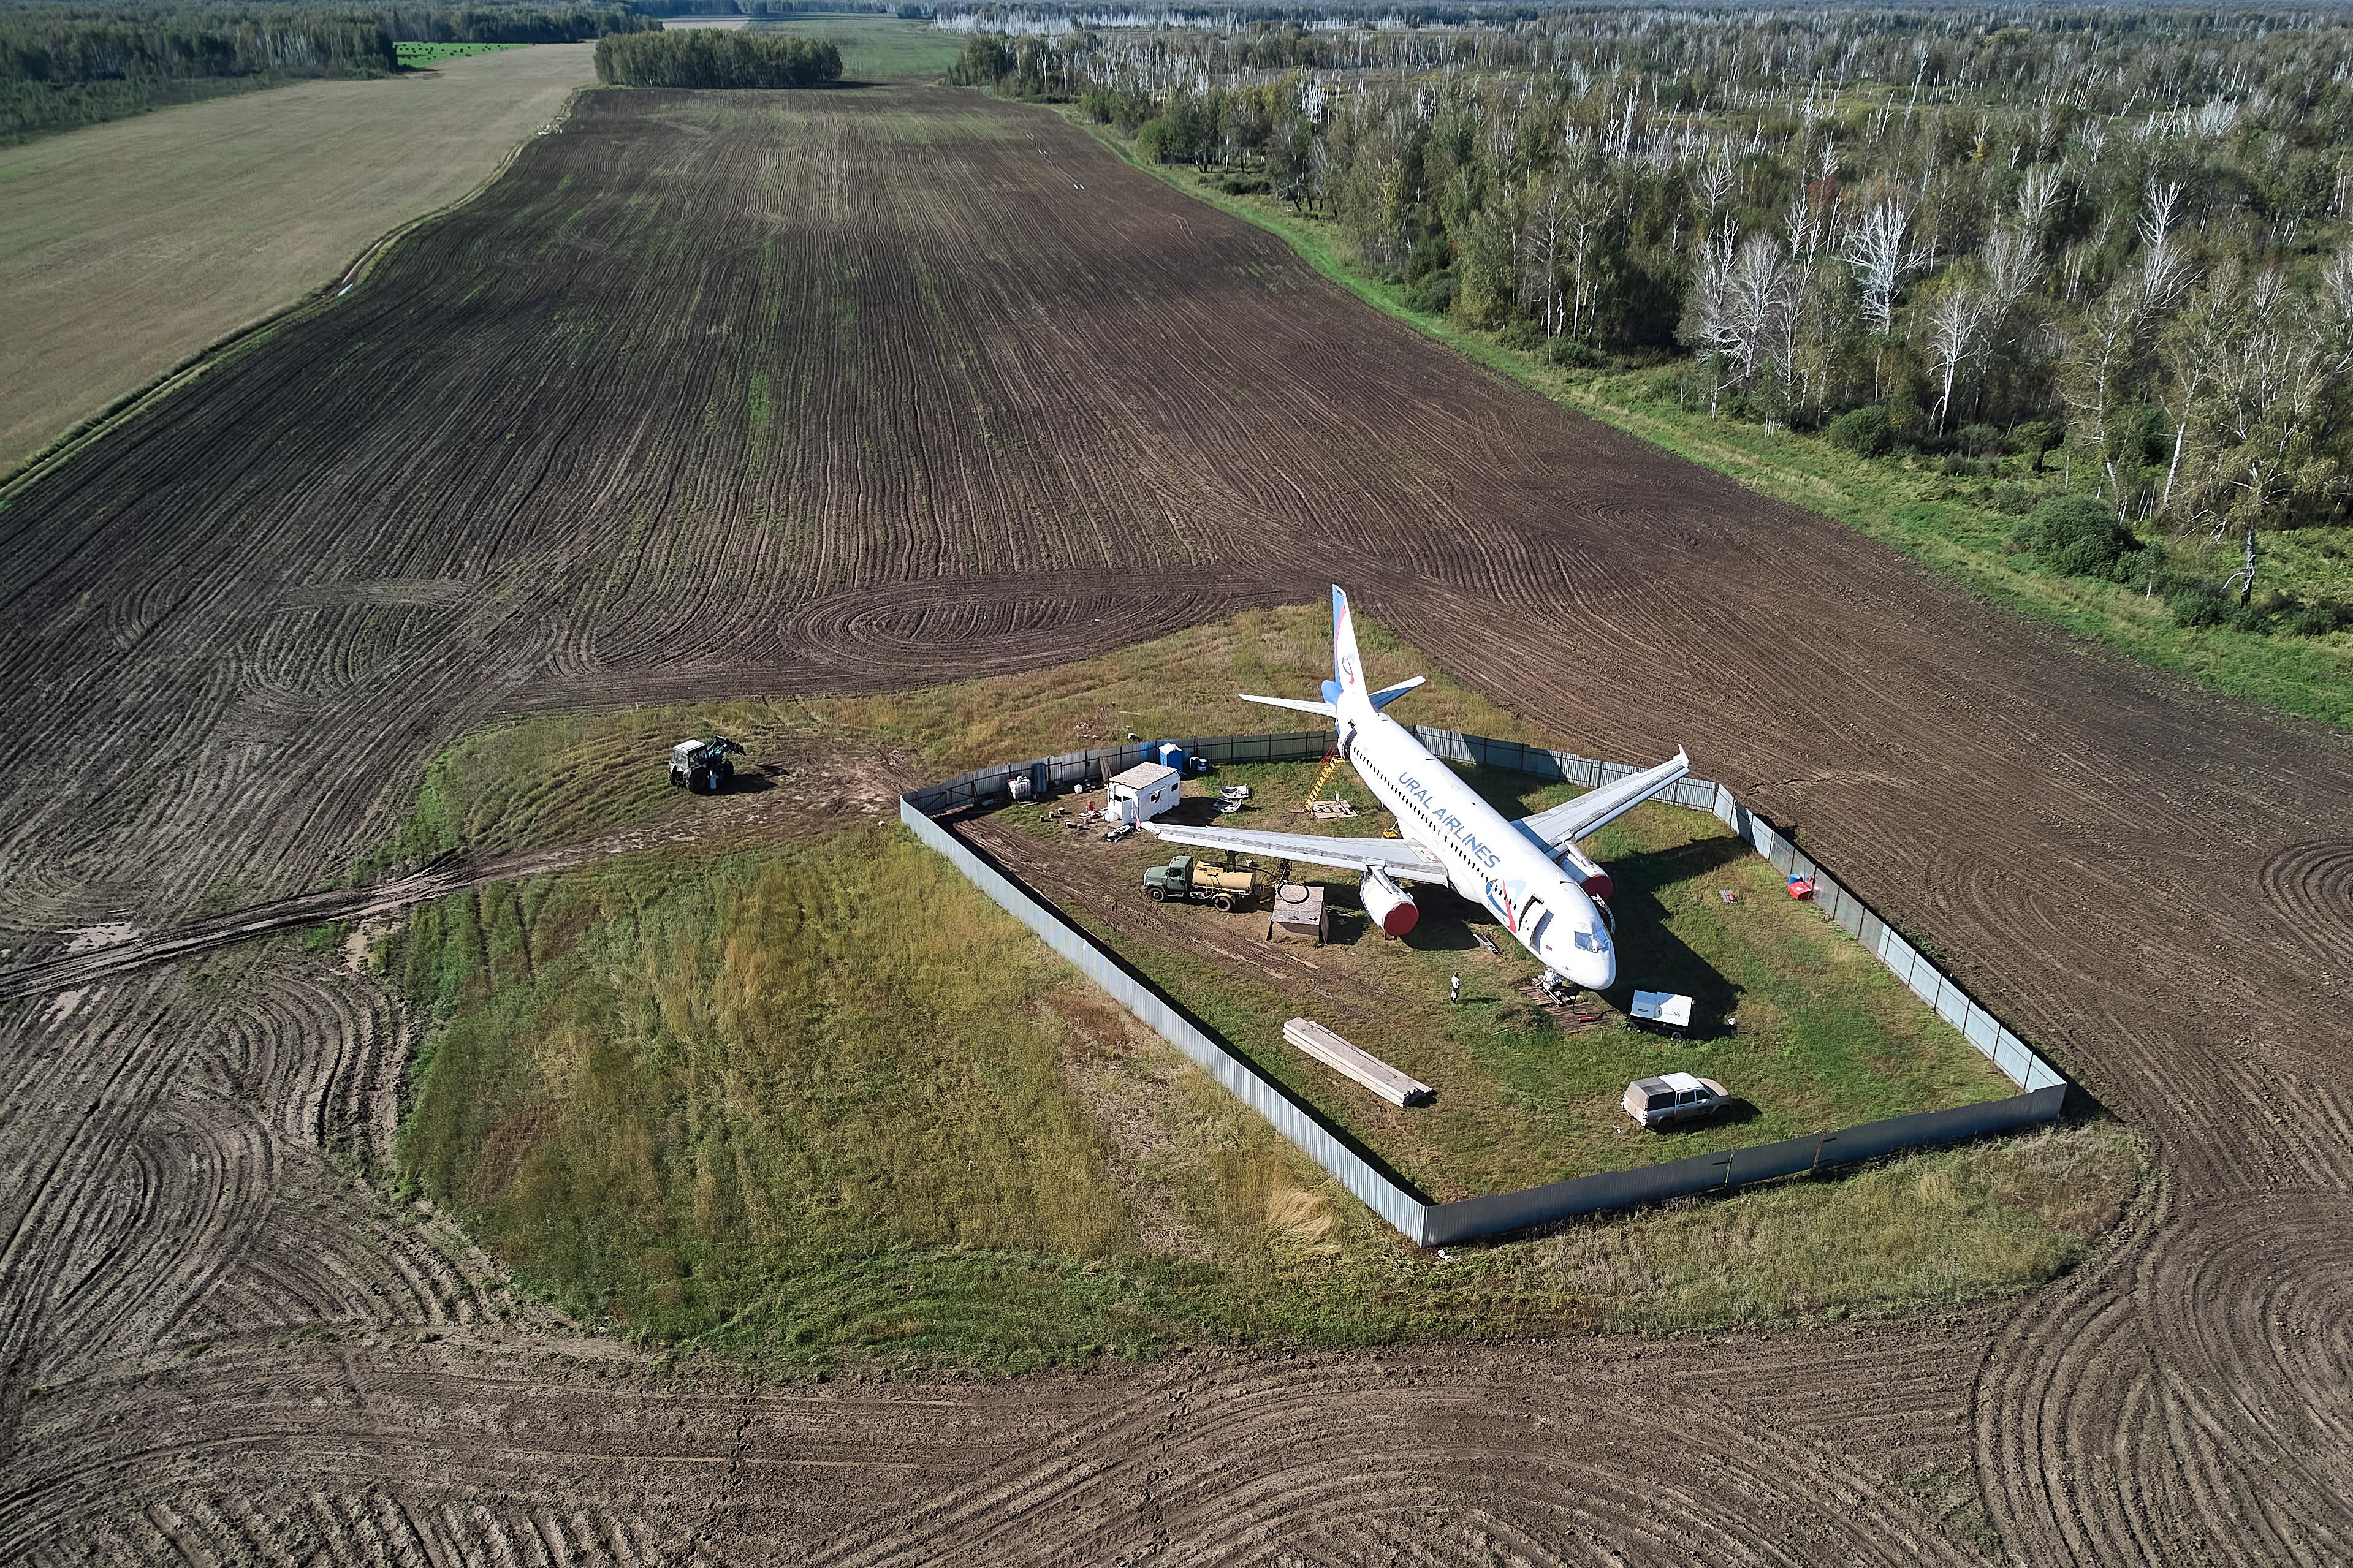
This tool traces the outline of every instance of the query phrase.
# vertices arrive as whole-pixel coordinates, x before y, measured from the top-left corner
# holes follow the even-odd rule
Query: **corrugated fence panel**
[[[1427,1245],[1437,1245],[1521,1229],[1563,1218],[1787,1176],[1812,1167],[1822,1139],[1817,1134],[1583,1177],[1513,1193],[1472,1198],[1431,1206],[1426,1213]]]
[[[1674,784],[1669,798],[1672,804],[1688,808],[1713,812],[1720,787],[1712,782],[1686,777]]]
[[[1823,1135],[1806,1135],[1768,1144],[1749,1146],[1732,1151],[1728,1184],[1744,1184],[1778,1178],[1810,1169],[1817,1163]]]
[[[1394,1184],[1247,1064],[1198,1028],[1116,963],[1110,956],[950,834],[903,801],[901,819],[923,843],[946,857],[971,881],[1141,1021],[1176,1046],[1406,1237],[1425,1246],[1422,1203]]]
[[[2023,1086],[2029,1077],[2032,1065],[2039,1060],[2012,1032],[2005,1027],[2000,1031],[1993,1058],[1996,1065],[2011,1080]]]
[[[2055,1118],[2059,1107],[2052,1097],[2022,1094],[2003,1099],[1879,1121],[1830,1134],[1822,1142],[1821,1163],[1825,1166],[1876,1157],[1907,1148],[1950,1142]]]
[[[1585,787],[1592,787],[1599,782],[1599,768],[1592,760],[1571,753],[1555,752],[1549,753],[1561,777],[1573,784]]]
[[[1651,1202],[1724,1186],[1731,1158],[1727,1153],[1714,1153],[1579,1178],[1514,1193],[1476,1197],[1431,1206],[1426,1211],[1424,1245],[1438,1245],[1521,1229],[1556,1219]]]

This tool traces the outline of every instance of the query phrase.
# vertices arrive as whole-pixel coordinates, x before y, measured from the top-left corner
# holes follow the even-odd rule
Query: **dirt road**
[[[431,751],[487,717],[554,703],[859,689],[1047,663],[1240,605],[1315,600],[1337,575],[1381,621],[1581,752],[1641,756],[1672,744],[1777,816],[2157,1145],[2157,1196],[2092,1266],[2031,1300],[1955,1316],[1660,1343],[1596,1341],[1337,1357],[1187,1354],[1162,1366],[1015,1382],[745,1389],[723,1370],[658,1367],[546,1319],[439,1221],[381,1206],[337,1159],[385,1140],[405,1039],[386,997],[335,963],[240,946],[0,1003],[0,1560],[468,1562],[1046,1561],[2337,1563],[2353,1556],[2353,1097],[2342,1080],[2353,1007],[2353,751],[2340,736],[2251,713],[1979,605],[1835,524],[1766,502],[1489,378],[1346,300],[1265,237],[1130,172],[1050,117],[961,95],[902,89],[765,102],[602,94],[480,203],[405,245],[364,288],[86,455],[0,511],[0,723],[27,760],[0,776],[6,963],[57,960],[75,928],[171,924],[225,886],[255,901],[324,888],[395,825]]]

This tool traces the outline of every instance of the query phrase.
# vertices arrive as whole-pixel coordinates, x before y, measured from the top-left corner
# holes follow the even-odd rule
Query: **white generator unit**
[[[1181,775],[1176,768],[1156,763],[1144,763],[1135,765],[1111,779],[1106,787],[1106,802],[1102,814],[1105,820],[1138,826],[1174,808],[1180,798]]]

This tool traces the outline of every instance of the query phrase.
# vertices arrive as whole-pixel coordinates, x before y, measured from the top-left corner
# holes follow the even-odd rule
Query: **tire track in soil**
[[[1540,402],[1363,310],[1265,235],[1193,205],[1041,113],[927,89],[763,100],[599,93],[473,204],[413,233],[341,305],[288,327],[10,496],[0,514],[0,721],[25,753],[75,764],[0,775],[0,1553],[30,1561],[672,1561],[940,1556],[1579,1561],[1972,1561],[1968,1531],[1926,1513],[1905,1476],[1969,1474],[2013,1561],[2341,1560],[2353,1550],[2344,1297],[2353,1106],[2345,1090],[2353,777],[2344,738],[2239,709],[1962,598],[1905,560]],[[1645,1345],[1603,1341],[1303,1359],[1269,1353],[993,1385],[742,1393],[644,1365],[518,1301],[482,1256],[432,1216],[381,1210],[326,1152],[385,1147],[406,1038],[365,983],[235,944],[465,881],[305,900],[397,824],[434,750],[493,717],[586,703],[867,689],[1047,665],[1243,605],[1315,600],[1331,574],[1443,667],[1586,752],[1637,756],[1683,742],[1900,922],[1931,931],[1978,991],[2155,1143],[2164,1184],[2091,1266],[2036,1296],[1955,1316]],[[65,932],[123,921],[150,933],[115,949],[62,952]],[[259,907],[197,921],[221,888]]]

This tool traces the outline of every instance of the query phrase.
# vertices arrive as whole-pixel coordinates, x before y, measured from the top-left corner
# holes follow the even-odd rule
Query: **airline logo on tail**
[[[1335,668],[1338,690],[1332,694],[1332,700],[1336,701],[1340,692],[1354,691],[1362,686],[1362,678],[1352,614],[1346,595],[1335,584],[1333,589]]]

